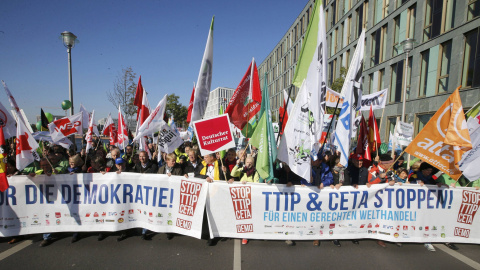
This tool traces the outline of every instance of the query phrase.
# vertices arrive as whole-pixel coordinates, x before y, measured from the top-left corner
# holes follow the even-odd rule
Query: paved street
[[[420,244],[406,244],[402,247],[387,243],[387,248],[382,248],[372,240],[362,240],[358,246],[348,241],[342,241],[342,247],[338,248],[330,242],[322,242],[320,247],[314,247],[311,241],[297,241],[295,247],[288,246],[282,241],[251,240],[248,245],[241,245],[239,240],[223,239],[210,248],[205,241],[179,235],[168,241],[165,234],[157,234],[149,241],[141,240],[139,236],[133,236],[121,242],[116,242],[115,234],[98,243],[96,234],[84,234],[78,243],[71,244],[71,234],[61,234],[56,242],[48,247],[40,248],[41,237],[37,234],[10,246],[5,238],[0,239],[0,263],[3,269],[162,269],[296,269],[338,269],[467,269],[480,269],[480,245],[459,244],[460,251],[455,252],[442,245],[435,245],[437,252],[429,252]]]

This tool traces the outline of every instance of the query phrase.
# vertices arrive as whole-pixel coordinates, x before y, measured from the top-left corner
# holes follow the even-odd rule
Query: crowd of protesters
[[[161,174],[200,178],[210,182],[221,180],[231,183],[235,182],[244,184],[248,182],[265,183],[256,170],[256,151],[254,147],[241,148],[240,150],[230,149],[224,153],[217,153],[200,156],[198,146],[187,141],[172,153],[159,152],[151,141],[145,151],[138,150],[132,145],[127,145],[123,151],[114,146],[107,146],[94,136],[93,147],[87,154],[84,148],[77,152],[72,149],[68,150],[59,145],[50,144],[42,144],[40,161],[34,162],[21,171],[17,170],[15,164],[15,146],[13,142],[6,148],[7,158],[6,166],[7,178],[16,175],[28,175],[32,177],[43,174],[49,176],[59,174],[94,173],[118,173],[129,172],[145,174]],[[464,186],[480,189],[480,179],[473,181],[469,181],[462,176],[457,182],[431,165],[418,159],[406,161],[404,157],[389,153],[376,156],[374,152],[372,161],[364,160],[362,155],[351,154],[349,158],[349,165],[346,169],[340,162],[339,152],[332,152],[328,150],[318,155],[316,160],[312,159],[311,179],[304,179],[292,172],[286,164],[277,160],[273,179],[266,183],[271,184],[277,184],[311,186],[315,186],[321,189],[327,188],[339,189],[343,186],[351,186],[357,188],[362,185],[369,187],[375,184],[387,183],[391,185],[425,184],[451,187]],[[54,241],[54,235],[48,233],[43,235],[42,247],[49,245]],[[121,241],[132,235],[132,230],[121,231],[116,241]],[[152,233],[143,228],[140,238],[150,241]],[[98,236],[98,241],[105,239],[109,234],[101,231]],[[71,241],[76,243],[80,238],[80,233],[74,233]],[[18,236],[10,239],[9,244],[17,243],[22,236]],[[436,251],[430,243],[425,243],[425,247],[430,251]],[[207,232],[208,245],[215,245],[215,239],[210,239]],[[453,243],[445,243],[450,249],[458,249]],[[378,246],[387,247],[383,241],[378,240]],[[333,245],[341,247],[340,241],[334,240]],[[295,245],[295,241],[287,240],[287,245]],[[312,245],[319,246],[321,241],[315,240]],[[167,239],[172,239],[175,234],[167,234]],[[242,244],[247,244],[249,239],[242,239]],[[359,240],[353,240],[353,244],[359,244]],[[395,244],[401,248],[401,243]]]

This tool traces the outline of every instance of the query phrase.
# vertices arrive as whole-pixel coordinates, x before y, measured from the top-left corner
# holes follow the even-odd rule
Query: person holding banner
[[[258,183],[260,178],[258,173],[255,168],[254,163],[254,158],[252,157],[247,157],[244,164],[239,160],[237,160],[237,165],[234,166],[232,171],[231,172],[231,176],[235,178],[239,178],[241,183],[245,184],[248,182],[253,182]],[[232,183],[233,183],[233,178],[232,178],[227,182]]]
[[[166,162],[159,168],[157,173],[160,174],[167,174],[168,176],[175,175],[179,175],[179,176],[183,175],[183,171],[181,167],[177,162],[176,164],[177,157],[175,153],[171,153],[166,155]]]
[[[199,174],[196,174],[195,177],[205,179],[210,183],[214,181],[221,180],[225,180],[230,178],[230,173],[227,168],[228,167],[222,166],[221,171],[219,162],[216,158],[216,154],[215,153],[211,153],[204,156],[204,161],[202,161],[203,168],[202,169]]]
[[[140,173],[145,173],[149,174],[153,173],[157,173],[158,169],[158,167],[156,163],[150,160],[146,151],[140,151],[138,155],[139,161],[139,163],[133,165],[133,172]]]

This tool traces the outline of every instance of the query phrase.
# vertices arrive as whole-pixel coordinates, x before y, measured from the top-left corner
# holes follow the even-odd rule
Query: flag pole
[[[396,163],[401,156],[404,156],[402,155],[406,152],[405,151],[404,149],[401,153],[390,166],[386,171],[388,171],[395,165],[393,164],[397,164]]]
[[[281,131],[283,124],[285,115],[288,107],[288,103],[290,99],[291,91],[292,87],[293,89],[293,84],[291,84],[288,93],[287,102],[285,106],[283,115],[281,119],[281,121],[279,127],[280,130],[278,131]],[[279,136],[278,134],[276,143],[278,146],[278,140],[279,140],[281,135],[283,135],[283,133],[279,132]]]

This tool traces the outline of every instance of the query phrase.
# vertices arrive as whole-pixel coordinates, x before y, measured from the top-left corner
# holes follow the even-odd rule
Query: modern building
[[[332,84],[340,75],[341,66],[347,68],[355,50],[358,37],[364,27],[366,32],[363,74],[363,91],[364,95],[388,88],[388,103],[384,111],[376,111],[377,120],[383,117],[381,128],[381,136],[384,141],[402,113],[403,92],[406,86],[406,122],[414,123],[416,135],[456,88],[461,85],[460,93],[464,109],[470,108],[480,100],[480,74],[480,56],[480,2],[471,0],[368,0],[327,0],[325,5],[325,15],[327,31],[327,44],[329,52],[328,85]],[[310,17],[314,2],[310,0],[279,42],[259,66],[259,75],[268,72],[267,78],[260,77],[262,86],[266,78],[271,97],[272,110],[274,119],[278,113],[278,109],[283,103],[283,89],[287,89],[291,84],[304,36]],[[409,53],[408,66],[405,73],[406,55],[401,44],[406,38],[415,39],[414,49]],[[291,95],[295,96],[298,89],[295,88]]]
[[[220,115],[219,114],[221,106],[222,107],[224,111],[225,110],[235,90],[235,89],[223,87],[218,87],[213,90],[209,93],[209,98],[204,116],[204,120],[205,119]]]

